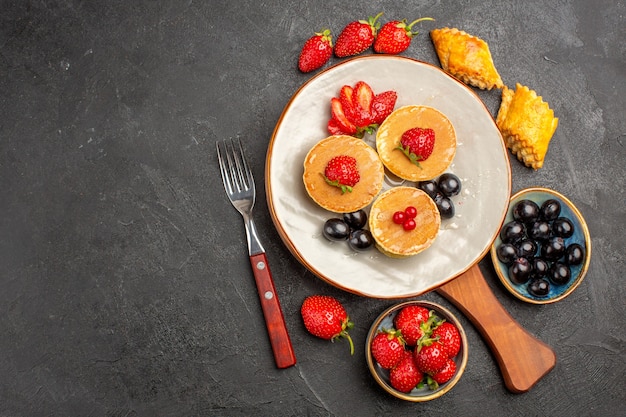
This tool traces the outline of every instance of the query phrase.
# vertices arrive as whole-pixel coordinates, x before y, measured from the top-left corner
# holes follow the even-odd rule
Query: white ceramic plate
[[[283,241],[298,260],[320,278],[342,289],[364,296],[380,298],[402,298],[416,296],[435,288],[454,278],[476,263],[486,254],[502,223],[508,206],[511,189],[511,176],[508,154],[499,131],[486,107],[473,91],[435,66],[404,57],[371,55],[345,61],[313,77],[296,92],[281,115],[268,148],[265,177],[268,206],[275,225]],[[304,158],[312,146],[329,135],[326,128],[330,113],[330,98],[337,96],[342,85],[353,85],[360,80],[367,82],[376,93],[394,89],[398,95],[396,108],[411,104],[427,105],[442,111],[451,121],[457,133],[457,153],[449,170],[461,178],[463,191],[453,198],[456,208],[456,217],[444,221],[433,245],[422,253],[406,259],[392,259],[375,250],[355,253],[343,242],[330,242],[321,235],[323,223],[329,218],[338,216],[317,206],[306,193],[302,179]],[[363,139],[375,148],[375,138],[372,134]],[[387,177],[384,189],[398,184]]]

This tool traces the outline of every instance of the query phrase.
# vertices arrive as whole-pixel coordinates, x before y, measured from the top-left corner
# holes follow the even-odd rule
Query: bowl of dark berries
[[[586,274],[589,265],[591,253],[591,240],[587,226],[580,212],[569,199],[556,191],[545,188],[526,188],[513,195],[501,230],[491,248],[491,256],[496,272],[504,286],[516,297],[529,303],[540,304],[552,303],[561,300],[570,294],[580,285]]]
[[[460,379],[467,364],[468,354],[467,340],[465,332],[457,318],[443,306],[427,301],[407,301],[388,308],[378,316],[370,328],[366,342],[366,361],[373,377],[384,390],[395,397],[412,402],[424,402],[440,397],[452,389]]]

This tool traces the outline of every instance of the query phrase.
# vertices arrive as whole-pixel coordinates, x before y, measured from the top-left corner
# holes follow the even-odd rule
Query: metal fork
[[[252,172],[246,160],[240,139],[232,139],[216,143],[218,159],[224,186],[227,195],[232,204],[243,217],[246,233],[250,260],[273,352],[277,368],[285,368],[296,364],[296,359],[287,330],[279,300],[276,293],[273,280],[265,252],[258,236],[255,224],[252,217],[252,210],[254,206],[256,192]]]

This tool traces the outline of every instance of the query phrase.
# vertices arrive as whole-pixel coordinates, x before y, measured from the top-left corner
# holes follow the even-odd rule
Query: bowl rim
[[[370,372],[379,385],[387,392],[396,397],[407,401],[416,402],[423,402],[435,399],[440,397],[452,389],[460,379],[466,367],[468,359],[468,349],[467,336],[463,327],[455,315],[448,309],[441,305],[434,302],[423,300],[409,300],[391,306],[387,308],[375,319],[370,328],[366,339],[365,350],[366,359]],[[426,307],[430,310],[434,310],[446,320],[452,322],[457,328],[460,334],[462,346],[460,354],[460,361],[458,354],[455,361],[457,366],[456,372],[453,378],[444,384],[438,389],[429,394],[417,396],[412,395],[398,391],[389,385],[380,375],[376,366],[370,349],[371,343],[376,334],[381,322],[388,316],[409,305],[418,305]]]
[[[505,218],[505,220],[512,208],[511,203],[515,200],[533,192],[540,192],[552,195],[558,198],[567,205],[576,216],[581,225],[586,249],[585,260],[575,281],[562,293],[556,297],[544,299],[545,300],[526,297],[514,288],[507,276],[503,273],[496,251],[496,243],[498,236],[493,242],[490,251],[493,266],[498,277],[507,290],[514,296],[519,299],[528,303],[541,305],[555,303],[569,296],[583,281],[589,268],[592,249],[591,239],[588,227],[584,218],[579,210],[566,196],[555,190],[544,187],[527,187],[519,190],[511,196]]]

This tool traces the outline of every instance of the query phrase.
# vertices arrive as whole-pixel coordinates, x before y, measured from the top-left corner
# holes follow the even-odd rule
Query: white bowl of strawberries
[[[428,401],[439,397],[451,390],[460,379],[467,364],[468,352],[466,335],[460,323],[450,311],[440,305],[426,301],[408,301],[393,306],[382,312],[370,327],[366,343],[366,360],[373,377],[385,391],[399,398],[414,402]]]

